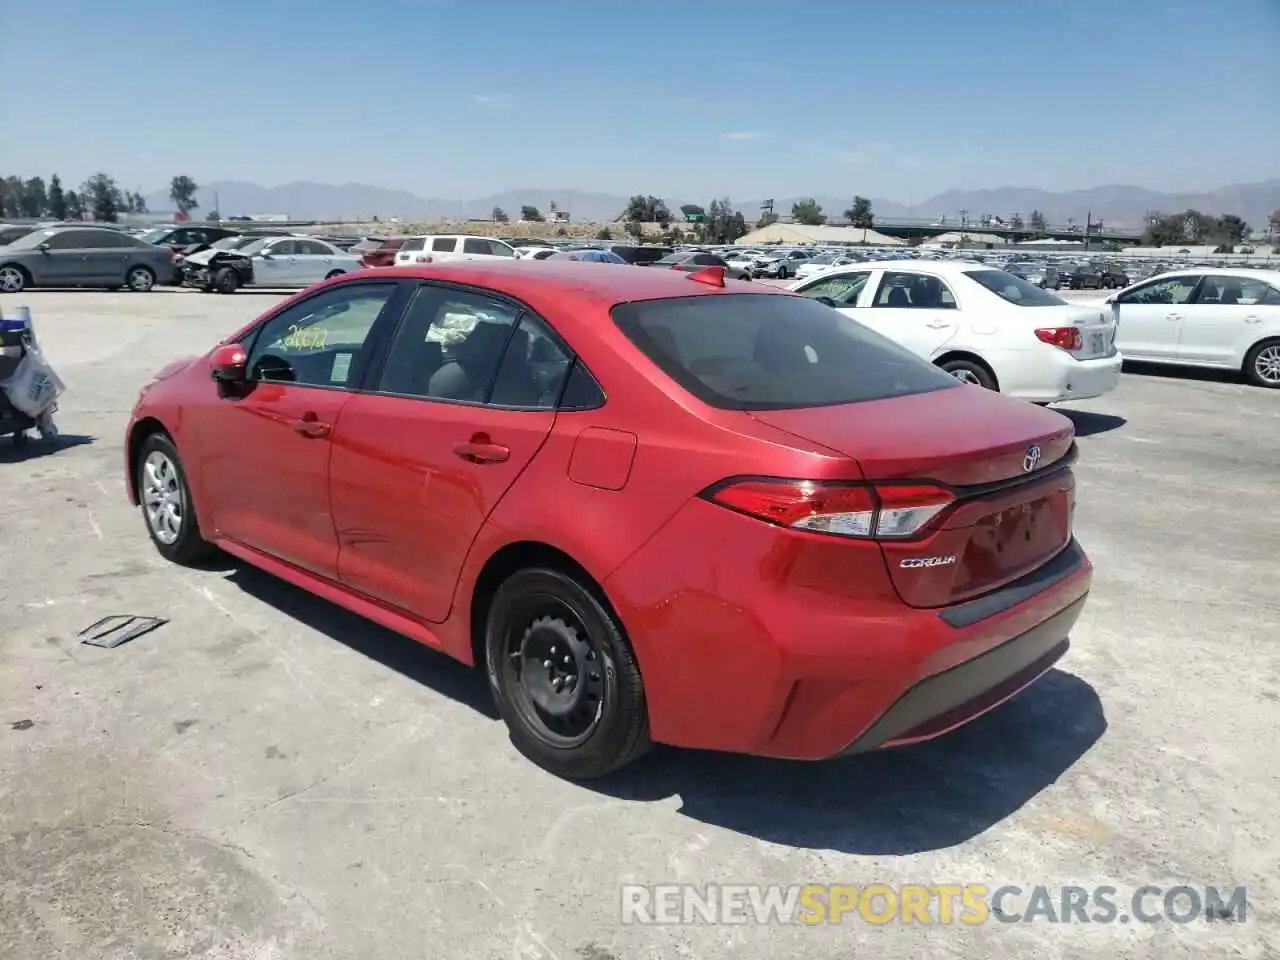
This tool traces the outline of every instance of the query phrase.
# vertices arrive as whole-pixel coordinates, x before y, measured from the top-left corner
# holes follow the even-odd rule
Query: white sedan
[[[860,261],[853,258],[841,255],[823,254],[801,263],[796,269],[795,277],[797,281],[808,279],[818,274],[834,268],[851,265]]]
[[[1252,384],[1280,390],[1280,271],[1216,268],[1198,268],[1161,274],[1132,285],[1106,299],[1117,325],[1117,343],[1127,359],[1169,364],[1241,371]]]
[[[1108,308],[1073,305],[1015,275],[982,264],[958,262],[911,263],[897,261],[863,263],[856,267],[839,268],[790,285],[791,290],[823,302],[944,369],[958,379],[1039,404],[1098,397],[1112,390],[1118,385],[1123,360],[1115,345],[1116,328]]]

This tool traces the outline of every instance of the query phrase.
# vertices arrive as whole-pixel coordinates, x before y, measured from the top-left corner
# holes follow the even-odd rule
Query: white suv
[[[517,255],[515,249],[503,241],[491,238],[461,235],[427,235],[407,238],[396,254],[395,265],[402,266],[456,260],[514,259]]]

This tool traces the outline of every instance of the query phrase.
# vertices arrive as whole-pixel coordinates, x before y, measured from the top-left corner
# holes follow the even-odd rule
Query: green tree
[[[711,201],[706,210],[706,216],[700,231],[703,241],[708,243],[723,244],[733,243],[748,231],[743,214],[734,210],[728,197]]]
[[[19,177],[9,176],[0,181],[0,216],[21,217],[25,187],[23,180]]]
[[[1280,235],[1280,208],[1276,208],[1270,215],[1268,219],[1268,235],[1269,241],[1274,239],[1278,235]]]
[[[528,222],[544,222],[545,218],[536,206],[524,205],[521,208],[520,220]]]
[[[759,229],[766,227],[777,222],[779,218],[777,214],[772,212],[766,212],[760,217],[756,223],[756,228]]]
[[[59,175],[55,174],[51,177],[48,189],[48,212],[51,217],[57,220],[64,220],[68,218],[67,198],[64,193]]]
[[[636,240],[640,240],[643,235],[643,223],[636,220],[627,220],[625,223],[625,229],[628,234]]]
[[[867,198],[862,196],[855,196],[852,203],[851,207],[844,211],[844,216],[853,227],[864,230],[871,229],[874,225],[874,218],[871,201]]]
[[[704,222],[706,215],[706,211],[702,206],[691,204],[685,204],[680,207],[681,213],[686,221],[695,223]]]
[[[1012,229],[1017,230],[1023,230],[1025,226],[1023,219],[1020,214],[1015,214],[1012,219],[1011,224]]]
[[[1044,237],[1047,233],[1047,220],[1044,213],[1037,209],[1032,211],[1029,216],[1028,220],[1033,236],[1038,237]]]
[[[184,215],[189,215],[191,211],[199,208],[199,203],[196,197],[199,187],[193,179],[185,175],[178,175],[171,179],[169,198],[179,212]]]
[[[613,238],[612,232],[606,227],[601,229],[595,236],[595,239],[600,240],[612,240]]]
[[[798,224],[815,226],[824,224],[827,219],[820,205],[812,198],[808,198],[797,201],[792,207],[792,217]]]
[[[43,178],[38,176],[27,179],[23,186],[21,202],[22,216],[32,218],[37,218],[45,215],[48,204],[46,186]]]
[[[649,195],[633,195],[629,201],[622,218],[628,222],[667,224],[671,223],[671,214],[662,199]]]
[[[117,222],[122,208],[124,206],[121,192],[115,180],[103,172],[91,177],[84,185],[81,191],[89,211],[95,221],[110,222]]]
[[[1232,214],[1226,214],[1217,218],[1212,229],[1213,236],[1227,245],[1235,245],[1243,242],[1250,232],[1248,224],[1239,216]]]
[[[509,217],[507,214],[501,207],[495,206],[491,212],[491,220],[500,223],[505,223],[509,222]]]
[[[206,213],[205,219],[207,222],[214,223],[219,223],[221,220],[220,212],[216,210],[211,210]]]
[[[148,213],[148,208],[145,197],[139,192],[134,191],[129,196],[129,208],[131,213]]]
[[[75,221],[83,220],[86,212],[84,202],[84,198],[74,190],[68,190],[65,195],[65,200],[67,211],[67,219]]]
[[[1142,236],[1142,245],[1151,247],[1178,246],[1187,242],[1187,221],[1185,215],[1164,215],[1154,211],[1148,217],[1148,224]]]

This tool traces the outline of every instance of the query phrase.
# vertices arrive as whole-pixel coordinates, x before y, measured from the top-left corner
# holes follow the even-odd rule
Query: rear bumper
[[[1104,395],[1117,388],[1121,376],[1122,358],[1118,351],[1109,356],[1086,360],[1078,360],[1065,351],[1048,345],[1038,346],[1029,350],[1007,351],[991,358],[999,380],[1002,393],[1032,402],[1048,403],[1087,399]]]
[[[646,685],[652,737],[666,744],[791,759],[817,760],[931,739],[981,716],[1035,681],[1063,655],[1092,583],[1092,566],[1076,542],[1030,574],[982,597],[941,609],[907,608],[886,583],[882,591],[872,570],[885,571],[877,546],[873,564],[841,560],[859,548],[807,539],[781,545],[769,527],[745,517],[716,518],[714,505],[696,504],[684,510],[604,583],[605,589],[629,632]],[[818,584],[846,575],[865,596],[837,596]],[[716,542],[712,556],[690,556],[689,543]]]

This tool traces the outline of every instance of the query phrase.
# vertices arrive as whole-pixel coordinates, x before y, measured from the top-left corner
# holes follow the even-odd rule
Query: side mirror
[[[823,296],[813,298],[817,302],[818,302],[832,308],[836,308],[837,304],[831,297]]]
[[[268,260],[273,259],[273,253],[268,250],[263,250],[258,255],[261,259]]]
[[[1105,298],[1106,299],[1102,302],[1106,305],[1112,305],[1116,303],[1116,295],[1112,295]]]
[[[37,245],[35,249],[43,253],[48,253],[50,249],[50,246],[48,242],[42,242]]]
[[[237,383],[245,381],[247,377],[247,353],[240,344],[227,344],[219,347],[214,351],[210,358],[212,379],[222,383]]]

